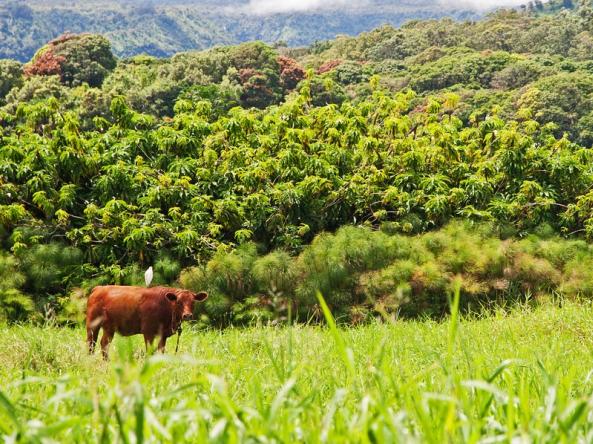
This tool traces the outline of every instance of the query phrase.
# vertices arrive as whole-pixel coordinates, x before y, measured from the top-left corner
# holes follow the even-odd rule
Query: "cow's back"
[[[89,298],[87,312],[87,325],[95,319],[99,319],[103,327],[126,336],[146,332],[146,330],[158,330],[164,324],[169,324],[171,319],[172,311],[170,303],[166,299],[164,289],[159,287],[150,288],[127,286],[99,286],[94,289]]]

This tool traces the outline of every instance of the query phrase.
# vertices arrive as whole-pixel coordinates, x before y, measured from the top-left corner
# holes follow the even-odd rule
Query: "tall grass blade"
[[[18,432],[22,432],[22,426],[18,418],[17,411],[15,407],[1,390],[0,393],[0,409],[1,407],[15,426]],[[4,424],[0,424],[0,425],[5,433],[8,434],[10,433],[9,429]]]
[[[334,318],[325,300],[320,292],[317,292],[317,298],[322,309],[326,321],[328,325],[335,344],[341,357],[343,363],[346,367],[350,378],[353,376],[355,371],[354,366],[354,358],[352,349],[348,348],[343,338],[338,329]]]
[[[448,340],[447,355],[448,360],[447,361],[449,366],[451,365],[456,341],[459,323],[459,311],[460,295],[461,283],[459,279],[457,279],[454,284],[453,298],[450,305],[450,315]]]

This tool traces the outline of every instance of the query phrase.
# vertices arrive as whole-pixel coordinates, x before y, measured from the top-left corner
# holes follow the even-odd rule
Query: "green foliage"
[[[234,87],[228,83],[226,84],[215,84],[191,87],[184,91],[180,96],[177,105],[186,104],[192,109],[198,108],[201,104],[208,109],[208,113],[207,117],[211,117],[216,119],[226,114],[230,109],[240,105],[240,88],[237,86]]]
[[[358,273],[383,267],[388,263],[394,253],[398,254],[399,248],[390,249],[391,243],[389,238],[381,232],[371,234],[365,229],[354,227],[344,227],[337,232],[335,236],[327,235],[321,235],[314,240],[310,247],[306,248],[299,259],[299,266],[306,277],[300,284],[296,291],[302,301],[310,306],[315,299],[318,291],[322,293],[329,304],[338,310],[347,309],[356,302],[355,286]]]
[[[579,126],[580,119],[584,118],[592,105],[590,97],[593,92],[593,78],[583,73],[564,73],[537,81],[522,95],[519,101],[519,105],[534,110],[542,110],[535,113],[535,119],[542,123],[553,123],[561,131],[568,131],[573,138],[580,136],[575,130],[584,130],[588,125]]]
[[[499,73],[514,62],[513,57],[505,52],[494,52],[486,54],[459,49],[448,55],[440,58],[433,62],[416,66],[411,70],[409,86],[416,91],[441,90],[459,84],[463,84],[471,87],[480,88],[489,87],[495,75]]]
[[[65,60],[62,71],[62,79],[66,84],[75,86],[86,82],[90,87],[100,86],[105,78],[116,65],[116,60],[111,51],[111,46],[108,40],[102,36],[86,34],[76,36],[69,36],[57,45],[55,45],[54,52],[59,55],[63,56]]]
[[[6,290],[0,290],[0,320],[5,320],[11,322],[31,320],[35,310],[35,306],[33,300],[27,295],[16,289],[8,289]]]
[[[291,293],[293,291],[297,274],[293,266],[292,260],[289,254],[283,251],[275,251],[256,260],[253,264],[252,273],[257,289],[264,294],[275,295],[279,294],[282,295]]]
[[[188,102],[210,101],[212,105],[208,118],[218,118],[237,105],[260,108],[278,104],[305,79],[305,68],[314,68],[320,76],[312,76],[305,87],[306,95],[314,105],[340,104],[348,98],[363,102],[376,89],[367,84],[374,75],[380,74],[380,85],[394,92],[410,87],[423,96],[454,90],[460,95],[460,103],[452,112],[467,123],[477,116],[495,114],[520,121],[527,113],[540,123],[554,123],[557,137],[566,132],[579,143],[589,145],[593,140],[589,126],[593,109],[586,83],[591,73],[591,35],[587,26],[587,9],[583,5],[573,12],[550,6],[547,12],[560,11],[553,14],[538,15],[535,10],[502,10],[477,22],[461,23],[449,19],[411,22],[399,29],[387,25],[354,38],[346,37],[300,49],[273,48],[258,41],[231,47],[217,47],[208,51],[178,53],[168,59],[142,55],[119,60],[116,67],[106,42],[93,35],[68,35],[51,42],[36,54],[44,75],[57,74],[71,86],[86,82],[101,88],[83,91],[65,90],[32,94],[40,87],[33,76],[5,102],[12,103],[51,96],[59,97],[65,108],[75,110],[81,117],[82,127],[91,127],[95,116],[108,117],[108,104],[115,96],[124,96],[133,110],[161,117],[173,117],[176,102],[181,99],[188,109]],[[187,29],[189,22],[184,19],[183,25],[161,40],[171,42]],[[154,52],[161,57],[171,49],[158,50],[160,42],[148,47],[142,46],[142,52]],[[397,5],[381,4],[383,15]],[[153,25],[157,28],[171,22],[157,20]],[[186,50],[203,47],[195,44],[181,48]],[[174,21],[177,11],[171,11],[167,18]],[[116,49],[122,47],[122,42],[116,42]],[[414,106],[422,106],[421,101],[415,101]],[[134,40],[128,32],[125,39]],[[566,90],[571,94],[555,94]],[[427,1],[428,9],[435,6]]]
[[[139,113],[117,95],[111,102],[107,119],[95,118],[87,129],[75,112],[65,112],[56,97],[20,105],[7,121],[9,126],[0,151],[5,181],[1,215],[2,243],[20,255],[27,276],[26,291],[35,292],[37,299],[64,294],[90,280],[108,283],[142,284],[142,274],[148,263],[155,266],[156,282],[170,284],[181,267],[206,262],[216,251],[224,252],[244,246],[229,256],[218,252],[205,271],[211,280],[210,314],[218,323],[236,302],[249,312],[254,305],[249,298],[266,294],[271,298],[264,303],[277,308],[290,306],[304,316],[320,288],[340,316],[364,307],[369,296],[360,288],[356,273],[368,273],[389,265],[380,261],[410,259],[408,256],[393,257],[344,230],[336,246],[320,239],[304,252],[321,251],[298,265],[277,271],[286,275],[277,282],[266,282],[262,270],[252,275],[252,264],[257,258],[249,242],[298,254],[318,234],[355,222],[378,228],[383,226],[386,233],[421,233],[446,224],[453,217],[492,222],[523,233],[547,223],[553,231],[593,233],[589,190],[593,179],[589,151],[564,139],[553,138],[552,129],[531,120],[526,110],[521,121],[506,121],[495,115],[465,123],[455,115],[461,98],[451,93],[423,99],[408,91],[393,96],[381,90],[376,78],[371,79],[368,99],[338,105],[315,106],[315,82],[338,85],[329,78],[315,77],[301,82],[300,93],[293,93],[284,104],[260,111],[211,103],[205,97],[195,102],[190,96],[177,102],[172,119],[161,120]],[[442,312],[451,275],[468,272],[455,262],[476,263],[462,245],[453,245],[437,264],[429,256],[417,263],[420,268],[398,288],[382,296],[401,300],[398,290],[419,305],[410,311]],[[484,284],[479,276],[467,275],[463,289],[477,295],[491,294],[493,283]],[[525,263],[516,280],[526,282],[525,273],[547,273],[544,262]],[[528,284],[531,292],[559,286],[557,278],[542,286]],[[308,273],[310,279],[289,286],[291,277]],[[499,262],[486,263],[499,270]],[[447,244],[434,238],[434,245]]]
[[[21,289],[25,283],[26,278],[20,271],[18,262],[14,256],[2,254],[0,254],[0,321],[23,321],[30,317],[34,311],[34,304],[31,298],[23,293]]]
[[[555,244],[554,235],[593,239],[593,171],[589,146],[593,141],[592,65],[587,55],[587,8],[550,14],[551,5],[540,12],[499,11],[482,21],[462,24],[449,20],[413,21],[398,30],[387,25],[355,38],[346,37],[296,50],[257,42],[178,54],[168,59],[143,55],[115,61],[104,38],[91,35],[67,35],[42,47],[20,77],[18,64],[4,61],[6,103],[0,110],[0,246],[18,257],[27,283],[15,289],[34,294],[35,303],[70,310],[59,298],[97,283],[142,284],[144,268],[153,264],[156,283],[172,284],[183,268],[196,266],[182,278],[212,293],[206,305],[207,321],[223,324],[284,319],[290,310],[301,318],[315,313],[316,293],[320,289],[340,319],[361,322],[381,312],[443,314],[446,310],[446,295],[456,279],[461,281],[462,305],[478,304],[527,292],[536,295],[563,290],[574,297],[588,275],[581,269],[571,274],[564,270],[574,246]],[[545,255],[522,246],[510,253],[490,235],[456,233],[447,223],[454,218],[490,223],[507,237],[537,232],[549,243]],[[378,231],[375,239],[343,227],[353,224]],[[396,236],[428,233],[420,241]]]
[[[64,34],[40,49],[29,63],[25,65],[24,71],[27,76],[40,75],[59,75],[63,84],[75,86],[85,83],[92,87],[100,86],[107,75],[116,65],[116,60],[111,51],[111,46],[108,40],[102,36],[89,34]]]
[[[166,285],[176,280],[181,270],[181,267],[179,262],[166,255],[161,254],[157,259],[154,264],[154,276],[153,278],[154,284],[159,284]]]
[[[546,72],[546,68],[540,64],[533,60],[526,59],[515,62],[496,72],[492,75],[491,86],[497,89],[510,90],[520,88],[533,82],[536,80]]]
[[[58,312],[55,320],[60,324],[65,325],[70,324],[79,325],[83,325],[86,318],[86,312],[88,296],[88,292],[81,288],[74,288],[70,293],[58,298]]]
[[[331,71],[333,76],[335,80],[344,85],[348,85],[360,83],[365,82],[369,80],[369,69],[365,70],[364,66],[360,63],[357,63],[353,61],[348,61],[341,64]]]
[[[179,280],[181,286],[196,292],[201,291],[208,291],[209,296],[203,305],[204,314],[201,320],[207,324],[212,325],[225,325],[229,320],[229,314],[232,309],[233,303],[230,297],[223,292],[219,291],[217,287],[220,281],[215,284],[211,279],[211,275],[205,267],[193,267],[182,270]]]
[[[207,289],[214,295],[213,302],[206,304],[207,320],[222,324],[285,319],[289,308],[295,320],[320,320],[316,294],[322,291],[329,306],[340,321],[354,324],[396,313],[400,316],[413,317],[421,315],[440,317],[448,313],[448,295],[459,285],[461,309],[476,311],[529,297],[540,302],[552,295],[560,295],[571,299],[590,298],[593,294],[593,275],[586,266],[593,258],[593,249],[585,241],[569,241],[559,238],[544,226],[537,228],[542,237],[533,234],[522,240],[501,239],[494,225],[456,221],[439,230],[413,237],[377,231],[361,227],[342,227],[334,234],[321,234],[295,258],[279,250],[258,257],[255,245],[247,244],[232,252],[219,252],[206,266],[184,270],[181,275],[181,284],[197,291]]]
[[[53,97],[59,99],[64,98],[67,94],[66,88],[62,85],[58,76],[35,76],[30,78],[19,87],[18,85],[8,93],[5,100],[8,105],[6,109],[14,112],[19,106],[23,107],[30,102],[35,102]]]
[[[313,105],[320,107],[332,104],[340,104],[346,100],[346,96],[342,87],[337,83],[329,79],[324,79],[315,77],[302,87],[307,89]]]
[[[61,244],[57,243],[37,245],[31,247],[22,253],[20,259],[22,263],[22,270],[26,277],[25,288],[38,295],[48,295],[61,292],[64,287],[68,287],[69,281],[79,272],[82,265],[83,256],[79,249]]]
[[[22,65],[18,62],[10,60],[0,60],[0,104],[4,104],[4,99],[12,89],[22,86],[23,80]]]
[[[243,299],[250,294],[253,284],[250,270],[256,258],[256,249],[254,244],[246,244],[229,253],[220,252],[211,259],[206,267],[209,278],[209,287],[213,288],[226,295],[232,300],[237,301]]]

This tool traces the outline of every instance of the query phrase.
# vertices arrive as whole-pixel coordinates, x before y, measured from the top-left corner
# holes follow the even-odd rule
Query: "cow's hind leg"
[[[113,338],[114,334],[114,330],[105,326],[103,326],[103,333],[101,341],[101,346],[103,358],[106,360],[108,359],[108,351],[109,345]]]
[[[94,328],[90,326],[88,327],[87,328],[87,338],[88,348],[89,354],[93,354],[98,337],[101,326],[97,327]]]
[[[88,311],[86,321],[87,339],[89,354],[93,354],[100,330],[103,324],[104,319],[100,312],[97,308],[90,308]]]

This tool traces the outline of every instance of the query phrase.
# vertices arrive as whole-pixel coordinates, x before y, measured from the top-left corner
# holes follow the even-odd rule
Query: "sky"
[[[264,14],[268,14],[290,12],[301,12],[314,9],[325,8],[346,8],[353,5],[358,6],[362,6],[371,0],[249,0],[249,10],[255,13]],[[526,2],[526,0],[435,0],[439,3],[445,6],[456,7],[467,7],[480,10],[490,9],[499,6],[516,6]]]

